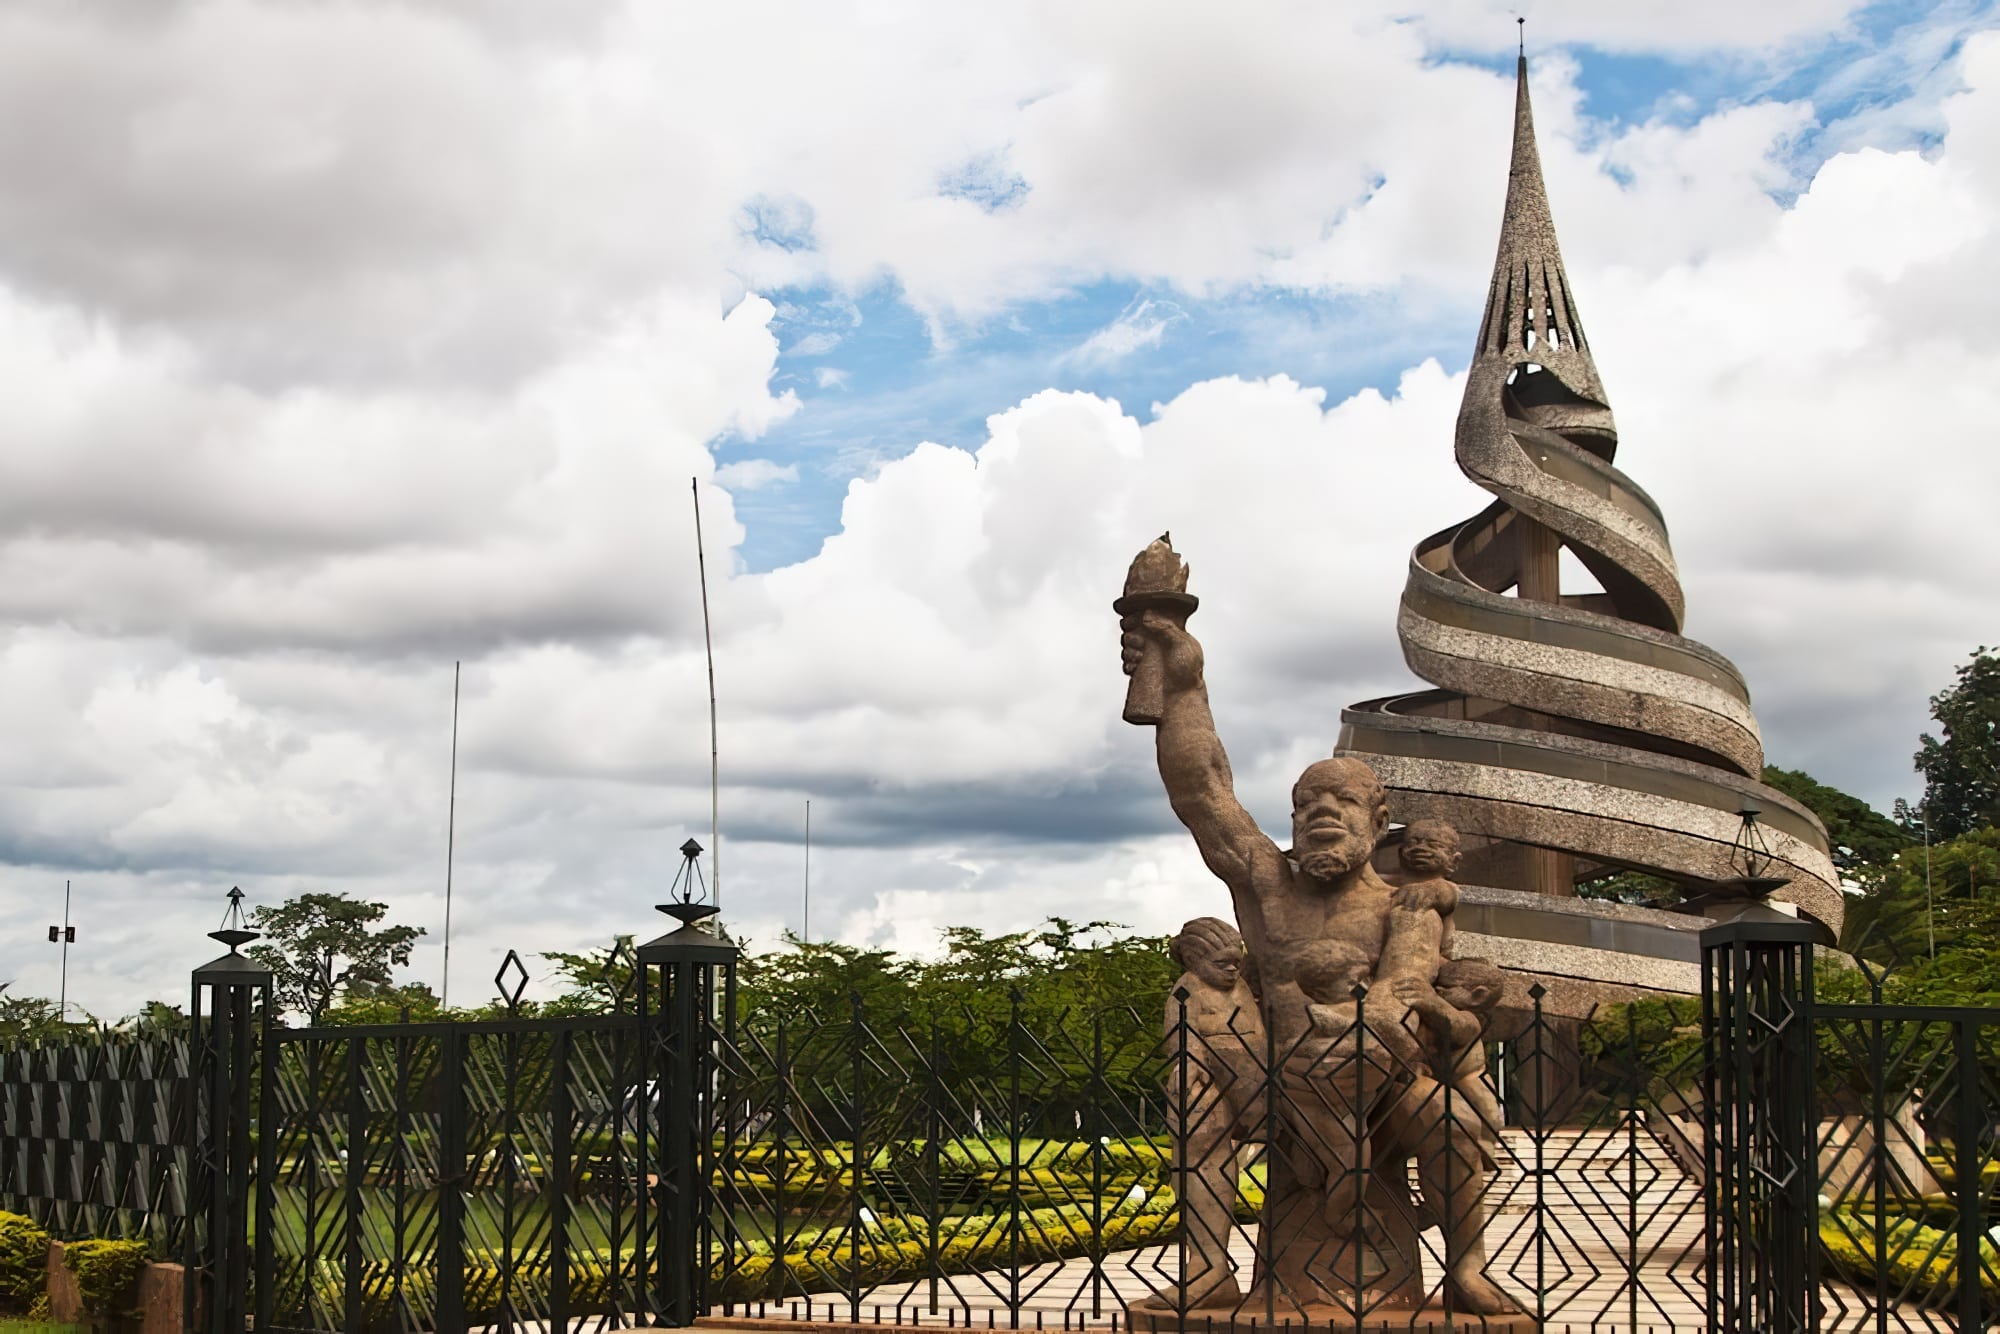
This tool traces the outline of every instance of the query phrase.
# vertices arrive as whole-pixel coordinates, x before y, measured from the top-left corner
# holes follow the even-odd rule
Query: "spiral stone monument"
[[[1464,837],[1462,945],[1510,969],[1509,1007],[1518,1012],[1537,981],[1551,1010],[1581,1015],[1600,1000],[1699,989],[1696,932],[1711,919],[1743,910],[1739,845],[1749,820],[1772,852],[1770,902],[1836,933],[1843,906],[1823,827],[1807,809],[1762,782],[1763,749],[1744,678],[1722,654],[1681,635],[1685,604],[1661,508],[1614,462],[1620,440],[1559,249],[1536,149],[1524,56],[1519,63],[1509,185],[1489,293],[1455,431],[1459,468],[1495,499],[1477,514],[1420,542],[1412,553],[1397,628],[1407,663],[1435,689],[1367,701],[1345,710],[1336,753],[1364,761],[1386,785],[1393,821],[1444,820]],[[1675,912],[1576,898],[1578,889],[1624,870],[1643,871],[1680,887]],[[1567,549],[1599,588],[1566,592],[1559,555]]]

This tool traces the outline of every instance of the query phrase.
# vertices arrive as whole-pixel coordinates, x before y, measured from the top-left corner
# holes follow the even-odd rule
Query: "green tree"
[[[425,933],[422,928],[398,925],[377,926],[387,914],[387,904],[354,899],[338,893],[306,893],[275,907],[260,907],[253,912],[251,922],[267,939],[247,951],[253,959],[272,970],[274,995],[280,1007],[317,1025],[341,997],[390,986],[393,967],[407,965],[414,942]]]
[[[1988,827],[1925,849],[1921,846],[1904,848],[1870,892],[1850,900],[1843,932],[1844,947],[1871,960],[1894,967],[1907,978],[1920,969],[1931,969],[1933,952],[1940,964],[1953,955],[2000,945],[2000,830]],[[1994,986],[1974,988],[1979,993],[2000,989],[2000,973],[1996,973]],[[1953,975],[1963,981],[1962,964],[1952,963]]]
[[[1765,783],[1806,806],[1826,826],[1832,859],[1843,880],[1864,890],[1879,880],[1911,840],[1907,831],[1857,797],[1821,783],[1802,771],[1766,766],[1762,776]]]
[[[90,1023],[64,1022],[57,1001],[49,998],[6,995],[8,984],[0,983],[0,1042],[40,1041],[70,1036],[91,1030]]]
[[[156,1000],[145,1002],[138,1012],[124,1017],[117,1024],[118,1028],[137,1033],[155,1035],[174,1035],[187,1031],[190,1023],[182,1007]]]
[[[425,983],[405,983],[400,985],[372,986],[357,990],[352,989],[322,1015],[317,1022],[329,1026],[353,1026],[432,1022],[452,1018],[474,1018],[474,1014],[444,1010],[435,992]]]
[[[2000,651],[1980,646],[1969,662],[1956,669],[1957,683],[1931,698],[1931,710],[1943,737],[1922,734],[1914,762],[1925,781],[1924,805],[1932,839],[1950,839],[1984,826],[2000,824]]]
[[[809,1022],[835,1023],[848,1021],[854,999],[860,999],[864,1016],[887,1022],[909,1012],[918,999],[913,984],[918,968],[888,950],[866,949],[830,941],[802,941],[787,932],[787,948],[746,956],[739,970],[739,1010],[747,1017],[785,1015]],[[942,997],[930,997],[934,1006]]]
[[[620,1007],[621,998],[628,1009],[636,1004],[636,994],[632,987],[634,935],[615,935],[611,948],[600,952],[546,952],[541,956],[556,965],[557,972],[566,984],[563,993],[543,1007],[542,1013],[551,1015],[611,1013]]]

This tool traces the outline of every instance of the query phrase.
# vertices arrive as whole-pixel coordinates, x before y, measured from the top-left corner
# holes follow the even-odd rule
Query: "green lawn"
[[[510,1212],[496,1196],[477,1194],[463,1202],[465,1243],[468,1253],[501,1255],[510,1232],[515,1252],[521,1258],[544,1255],[549,1243],[550,1221],[546,1202],[534,1196],[517,1197]],[[303,1193],[287,1189],[278,1191],[274,1246],[280,1257],[296,1257],[306,1252],[339,1263],[345,1246],[345,1198],[342,1192],[321,1193],[309,1214]],[[602,1201],[572,1200],[568,1236],[573,1264],[609,1257],[609,1209]],[[436,1191],[404,1193],[403,1242],[411,1261],[421,1265],[432,1263],[437,1243]],[[380,1260],[395,1255],[397,1222],[392,1191],[369,1186],[362,1191],[365,1204],[362,1226],[364,1251],[371,1259]],[[629,1250],[634,1243],[632,1210],[628,1204],[621,1215],[622,1249]],[[308,1218],[315,1240],[306,1243]]]

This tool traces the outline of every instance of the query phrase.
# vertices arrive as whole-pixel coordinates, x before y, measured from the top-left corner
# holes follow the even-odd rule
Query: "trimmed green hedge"
[[[38,1302],[46,1299],[49,1234],[24,1215],[0,1212],[0,1314],[27,1315],[34,1311]]]
[[[1158,1188],[1141,1200],[1105,1199],[1095,1207],[1102,1220],[1093,1237],[1092,1206],[1077,1204],[938,1220],[934,1242],[926,1220],[888,1217],[866,1224],[858,1236],[845,1226],[800,1233],[783,1257],[773,1257],[767,1244],[752,1242],[711,1268],[710,1299],[716,1303],[774,1301],[793,1296],[920,1279],[932,1273],[934,1244],[936,1273],[953,1275],[1018,1263],[1024,1265],[1167,1242],[1179,1233],[1179,1211],[1170,1191]],[[508,1281],[515,1291],[546,1292],[550,1277],[545,1258],[530,1265],[517,1256],[511,1274],[503,1274],[498,1253],[472,1252],[467,1255],[464,1301],[470,1323],[494,1323]],[[279,1260],[279,1318],[301,1317],[308,1297],[324,1311],[340,1311],[346,1288],[345,1266],[327,1258],[311,1268],[282,1256]],[[607,1255],[571,1258],[569,1305],[574,1312],[604,1311],[610,1302]],[[357,1327],[390,1314],[396,1302],[395,1278],[387,1261],[367,1263],[360,1278],[366,1311],[344,1313],[348,1326]],[[416,1270],[403,1274],[403,1300],[421,1310],[435,1300],[435,1273]],[[1241,1216],[1251,1216],[1259,1193],[1247,1180]]]
[[[1955,1302],[1958,1279],[1958,1243],[1955,1231],[1935,1227],[1898,1213],[1889,1213],[1884,1222],[1883,1246],[1878,1254],[1875,1245],[1875,1216],[1871,1205],[1860,1204],[1823,1211],[1818,1228],[1824,1252],[1835,1269],[1855,1284],[1939,1306]],[[2000,1280],[1993,1271],[2000,1268],[2000,1246],[1989,1237],[1981,1237],[1978,1274],[1986,1309],[2000,1309]]]
[[[147,1260],[148,1245],[142,1241],[85,1240],[65,1244],[63,1248],[64,1263],[76,1277],[84,1313],[94,1319],[105,1319],[125,1315],[134,1309],[139,1278]]]

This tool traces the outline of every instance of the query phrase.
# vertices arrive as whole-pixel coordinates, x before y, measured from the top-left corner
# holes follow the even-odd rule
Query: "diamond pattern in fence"
[[[272,1240],[261,1297],[277,1327],[334,1331],[411,1331],[494,1324],[516,1327],[617,1327],[643,1306],[637,1283],[637,1198],[646,1185],[640,1162],[636,1024],[630,1017],[279,1031],[268,1057],[268,1183],[259,1183],[260,1225]]]

